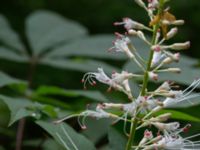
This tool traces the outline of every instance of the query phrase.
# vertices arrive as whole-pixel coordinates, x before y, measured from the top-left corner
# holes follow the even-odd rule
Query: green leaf
[[[54,140],[50,138],[46,139],[44,142],[44,139],[38,139],[24,140],[23,142],[23,146],[28,147],[33,147],[37,148],[39,144],[40,145],[41,145],[42,149],[43,150],[66,150]],[[42,146],[41,144],[42,143]]]
[[[100,150],[113,150],[107,145],[104,146],[99,149]]]
[[[57,107],[60,107],[65,109],[69,109],[70,107],[70,105],[64,102],[58,100],[58,99],[45,96],[35,94],[31,96],[31,100],[35,101],[40,103],[47,104]]]
[[[2,47],[1,45],[0,50],[0,58],[2,59],[6,59],[11,61],[20,62],[28,62],[29,58],[25,55],[22,55],[13,51],[12,50],[5,47]]]
[[[0,146],[0,150],[6,150],[1,146]]]
[[[74,39],[83,37],[87,32],[85,28],[79,24],[73,21],[69,20],[68,20],[57,14],[52,12],[46,11],[36,11],[30,15],[26,21],[26,33],[34,54],[36,55],[40,54],[48,49],[63,43],[63,42],[67,42]]]
[[[22,98],[13,98],[2,95],[0,95],[0,100],[1,100],[6,104],[7,104],[8,107],[10,111],[10,117],[9,126],[13,124],[15,122],[22,118],[29,116],[35,116],[34,112],[27,110],[26,107],[28,107],[32,105],[32,104],[29,100]]]
[[[26,88],[27,87],[27,83],[24,81],[11,77],[8,75],[0,71],[0,87],[1,87],[9,85],[20,85],[23,87],[21,88]]]
[[[196,117],[190,115],[179,111],[173,110],[163,110],[159,111],[157,114],[156,112],[157,115],[167,113],[172,113],[172,117],[170,118],[177,119],[186,121],[199,122],[200,122],[200,119]]]
[[[96,101],[103,101],[103,102],[107,101],[106,97],[104,97],[104,95],[97,91],[90,91],[74,90],[66,90],[61,88],[50,86],[41,86],[36,90],[35,94],[40,96],[55,95],[59,95],[69,97],[77,97],[81,96],[86,97],[92,99]]]
[[[98,120],[91,118],[87,118],[86,124],[87,128],[87,130],[84,130],[82,133],[87,136],[89,140],[90,139],[93,143],[97,144],[99,140],[105,136],[106,136],[106,135],[108,132],[110,126],[112,122],[110,121],[112,120],[106,119],[102,119]]]
[[[110,73],[114,70],[118,71],[119,69],[116,68],[101,61],[93,60],[83,60],[61,59],[50,59],[46,58],[48,59],[42,59],[40,63],[50,66],[62,69],[74,70],[84,72],[92,71],[96,71],[98,67],[102,67],[105,71],[106,73]]]
[[[114,128],[110,128],[110,129],[108,133],[109,145],[112,150],[124,150],[124,149],[126,146],[126,138],[115,129]]]
[[[7,46],[8,46],[16,50],[20,53],[25,53],[25,48],[22,43],[19,37],[16,32],[12,29],[11,28],[7,20],[4,16],[0,15],[0,41]]]
[[[0,100],[0,127],[7,127],[7,125],[9,122],[10,114],[9,110],[7,106],[4,102]],[[0,128],[0,132],[1,134],[1,130]]]
[[[68,124],[63,123],[56,125],[52,123],[41,121],[37,121],[36,123],[45,130],[59,143],[67,150],[82,150],[80,149],[87,150],[95,150],[95,148],[93,144],[87,139],[82,135],[77,133],[74,129],[67,125]]]
[[[49,139],[45,141],[42,146],[43,148],[43,150],[66,150],[64,148],[57,143],[52,139]]]
[[[68,43],[55,49],[51,52],[46,55],[46,57],[53,57],[51,58],[57,57],[61,57],[80,56],[85,56],[95,58],[115,59],[124,60],[127,58],[124,54],[120,53],[116,54],[117,53],[108,53],[107,49],[108,50],[111,46],[112,47],[111,43],[114,39],[115,38],[113,35],[109,35],[96,35],[80,39],[74,41],[70,43]]]

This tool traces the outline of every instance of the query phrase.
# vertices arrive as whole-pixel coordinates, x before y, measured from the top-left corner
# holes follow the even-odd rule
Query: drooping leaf
[[[4,16],[0,15],[0,41],[7,46],[11,47],[12,48],[15,50],[16,50],[20,53],[25,53],[25,48],[20,39],[18,35],[10,26],[7,20]]]
[[[25,108],[32,105],[32,104],[29,100],[22,98],[13,98],[2,95],[0,95],[0,100],[1,100],[6,104],[7,104],[8,107],[10,111],[10,117],[9,126],[11,125],[18,120],[25,117],[30,116],[35,116],[34,112],[28,110]]]
[[[67,125],[68,124],[63,123],[56,125],[50,122],[41,121],[37,121],[36,123],[45,130],[59,143],[67,150],[77,150],[81,149],[90,150],[94,150],[96,149],[92,143],[82,135],[77,133],[74,129]]]
[[[27,85],[27,83],[26,82],[15,78],[11,77],[8,75],[0,71],[0,87],[1,87],[9,85],[18,84],[24,87],[25,89]]]
[[[62,44],[63,42],[67,42],[74,39],[83,37],[87,32],[85,28],[79,24],[73,21],[69,20],[68,20],[57,14],[52,12],[46,11],[36,11],[30,15],[26,21],[26,33],[30,44],[34,54],[37,55],[55,46],[57,46],[57,44]]]
[[[96,101],[107,101],[106,97],[104,95],[97,91],[90,91],[74,90],[68,90],[56,87],[50,86],[43,86],[39,87],[35,93],[37,95],[43,96],[48,95],[59,95],[69,97],[76,97],[81,96],[86,97],[92,99]]]

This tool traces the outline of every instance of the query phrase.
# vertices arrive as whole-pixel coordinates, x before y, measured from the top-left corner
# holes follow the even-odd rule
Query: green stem
[[[147,65],[143,80],[143,84],[140,96],[145,96],[146,94],[146,89],[148,84],[149,78],[148,74],[151,68],[151,65],[153,57],[154,51],[150,49],[149,59]],[[126,150],[131,150],[132,144],[134,140],[135,136],[135,134],[138,122],[137,115],[133,118],[132,117],[131,129],[130,127],[130,132],[128,140],[126,147]],[[158,24],[154,25],[153,30],[153,34],[151,44],[154,45],[156,44],[156,35],[160,26],[161,25]],[[158,10],[157,15],[160,15],[162,12],[164,4],[164,0],[160,0],[160,6]],[[136,110],[137,113],[138,109],[138,107]]]

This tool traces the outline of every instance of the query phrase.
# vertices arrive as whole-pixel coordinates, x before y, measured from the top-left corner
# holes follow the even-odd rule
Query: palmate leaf
[[[15,50],[20,53],[25,53],[25,48],[18,35],[10,26],[7,20],[4,16],[0,15],[0,41],[5,45]]]
[[[64,123],[63,123],[56,125],[50,122],[41,121],[37,121],[36,124],[37,124],[50,134],[55,140],[59,143],[67,150],[94,150],[96,149],[92,143],[86,138],[83,135],[79,134],[72,128],[68,125]]]
[[[19,51],[15,51],[10,48],[12,47],[6,47],[4,46],[0,47],[0,58],[20,62],[28,62],[32,61],[31,57],[37,58],[37,63],[55,67],[61,69],[65,69],[81,71],[83,72],[96,70],[97,67],[103,67],[110,72],[117,69],[107,64],[100,61],[89,59],[70,59],[67,57],[76,56],[88,56],[102,58],[112,58],[123,59],[125,58],[124,55],[119,56],[112,54],[107,54],[105,51],[112,45],[108,44],[115,38],[109,35],[95,36],[91,38],[87,36],[87,30],[82,26],[75,22],[66,19],[55,13],[47,11],[36,11],[27,18],[25,26],[26,26],[26,34],[28,39],[28,43],[31,47],[32,55],[34,56],[29,56],[23,51],[26,51],[22,43],[20,42],[19,37],[9,26],[8,22],[3,18],[0,24],[2,23],[2,27],[6,28],[6,25],[10,33],[10,37],[14,36],[16,38],[11,41],[14,43],[20,43],[21,46],[15,46],[14,50],[15,49],[19,49]],[[4,33],[2,35],[3,40],[6,41],[7,36],[3,37]]]
[[[43,52],[53,47],[63,43],[64,42],[68,42],[75,39],[80,38],[86,35],[87,31],[84,27],[77,23],[70,20],[68,20],[52,12],[46,11],[37,11],[30,15],[26,21],[26,33],[30,44],[33,51],[34,55],[38,55]]]

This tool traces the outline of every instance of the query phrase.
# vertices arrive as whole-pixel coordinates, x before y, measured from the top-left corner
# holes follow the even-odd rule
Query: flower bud
[[[129,29],[131,30],[128,30],[128,34],[131,35],[136,36],[137,35],[137,31],[133,29]]]
[[[115,22],[114,25],[116,26],[120,25],[124,25],[125,29],[129,30],[133,28],[136,29],[140,29],[138,30],[143,29],[147,28],[142,24],[131,19],[127,17],[122,19],[124,20],[121,22]]]
[[[176,50],[184,50],[189,48],[190,47],[190,43],[188,40],[187,42],[181,43],[176,43],[169,46],[169,48]]]
[[[178,28],[173,28],[167,33],[166,38],[166,40],[168,40],[173,37],[177,34]]]
[[[158,0],[148,0],[148,8],[153,10],[158,7],[159,3]]]
[[[174,61],[178,62],[180,58],[180,53],[177,53],[173,54],[168,57],[164,59],[162,63],[165,64],[169,64],[173,62]]]
[[[123,108],[123,104],[107,103],[103,103],[102,105],[102,109],[110,109],[114,108],[121,109]]]
[[[153,135],[151,131],[147,130],[145,130],[143,139],[141,140],[139,144],[140,146],[146,143],[147,141],[152,139],[153,137]]]
[[[161,122],[167,121],[171,116],[173,114],[169,113],[165,113],[165,114],[160,115],[157,117],[156,118]]]
[[[169,68],[167,69],[169,72],[176,73],[181,73],[181,69],[179,68]]]
[[[152,79],[156,81],[158,80],[158,74],[157,74],[153,72],[149,72],[149,76],[151,80]]]
[[[157,89],[158,91],[162,90],[169,91],[171,89],[170,85],[168,81],[166,81]]]
[[[183,25],[184,24],[184,20],[178,20],[172,21],[164,20],[161,22],[165,25]]]
[[[182,25],[186,22],[183,20],[177,20],[172,23],[174,25]]]
[[[146,37],[145,37],[143,32],[141,31],[137,31],[137,36],[141,39],[145,41],[147,41]]]
[[[151,48],[152,50],[156,52],[160,52],[161,50],[161,46],[159,45],[153,45]]]
[[[145,8],[146,7],[144,2],[141,0],[135,0],[136,3],[141,7]]]
[[[153,121],[152,125],[153,125],[157,128],[162,131],[164,130],[169,131],[174,131],[179,128],[180,124],[178,122],[166,123],[155,122],[155,124]]]

